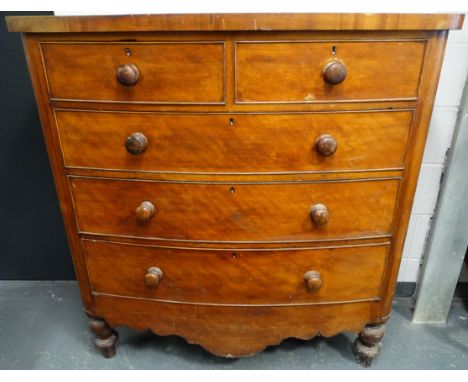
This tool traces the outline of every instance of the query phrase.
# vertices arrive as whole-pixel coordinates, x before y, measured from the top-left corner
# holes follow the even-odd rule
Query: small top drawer
[[[224,102],[225,95],[224,86],[225,73],[224,64],[224,42],[208,42],[116,43],[42,43],[41,46],[51,99],[118,102],[211,104]]]
[[[419,80],[422,67],[426,43],[422,41],[349,41],[327,42],[297,41],[278,42],[266,41],[237,42],[236,47],[236,103],[292,103],[408,99],[416,99],[418,95]]]

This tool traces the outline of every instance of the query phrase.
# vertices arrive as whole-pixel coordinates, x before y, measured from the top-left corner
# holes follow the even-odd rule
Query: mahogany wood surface
[[[447,28],[461,28],[463,15],[264,14],[260,15],[179,15],[95,17],[9,17],[9,30],[24,32],[24,44],[60,204],[84,304],[99,346],[106,356],[114,355],[117,335],[113,329],[120,325],[152,330],[159,335],[178,334],[220,356],[247,356],[291,336],[306,339],[318,334],[329,336],[345,331],[362,332],[355,345],[356,359],[366,366],[378,352],[383,331],[378,327],[388,319],[447,37]]]
[[[348,181],[355,180],[371,179],[392,178],[401,178],[403,169],[356,170],[317,172],[278,172],[252,173],[248,172],[244,173],[206,173],[178,172],[149,172],[134,170],[115,170],[74,167],[74,168],[65,167],[63,170],[64,174],[72,176],[122,179],[163,181],[174,182],[215,182],[219,183],[272,182],[276,183],[287,182],[310,182],[325,181],[344,180]]]
[[[405,160],[406,148],[413,115],[412,111],[274,114],[178,114],[84,112],[57,110],[55,114],[66,167],[77,167],[164,172],[227,173],[245,172],[250,173],[275,172],[326,171],[384,169],[402,169]],[[141,133],[147,138],[147,145],[141,154],[133,155],[124,147],[128,136]],[[336,154],[323,155],[317,147],[317,140],[324,134],[331,135],[336,142]]]
[[[464,18],[463,14],[396,14],[320,13],[313,14],[301,13],[281,13],[279,14],[192,14],[146,15],[58,17],[50,16],[10,16],[6,18],[9,31],[14,32],[41,32],[46,33],[67,32],[123,32],[146,31],[235,31],[242,30],[247,31],[276,30],[280,31],[293,30],[429,30],[461,29]]]
[[[197,343],[213,354],[225,357],[249,356],[263,350],[268,346],[279,344],[289,336],[305,340],[321,335],[327,337],[336,335],[344,331],[358,333],[362,330],[367,322],[374,322],[380,320],[375,312],[376,302],[363,302],[299,306],[217,306],[169,303],[137,299],[122,298],[114,296],[95,296],[95,309],[97,314],[105,314],[107,322],[113,327],[127,325],[140,330],[149,329],[161,336],[176,334],[182,336],[190,343]]]
[[[41,46],[51,99],[77,99],[166,103],[224,103],[224,88],[225,76],[224,69],[224,42],[201,43],[193,42],[185,43],[181,42],[149,43],[121,42],[111,43],[43,43]],[[118,81],[118,69],[125,64],[130,64],[138,69],[139,79],[133,86],[123,85]]]
[[[361,100],[376,99],[414,99],[418,97],[419,80],[426,45],[424,41],[371,41],[351,42],[341,41],[323,42],[283,41],[265,41],[236,42],[236,66],[235,70],[236,82],[236,101],[240,103],[288,103]],[[346,68],[346,77],[334,83],[326,80],[328,65],[338,59]]]
[[[295,183],[221,184],[132,181],[71,177],[69,181],[80,232],[136,237],[159,238],[177,240],[224,242],[250,241],[281,242],[359,238],[390,235],[400,179],[381,179],[365,181],[309,183],[299,182]],[[154,217],[142,223],[138,218],[134,210],[144,201],[151,202],[155,207]],[[325,205],[329,215],[327,224],[316,224],[311,216],[312,208],[317,203]]]
[[[378,299],[385,263],[388,245],[306,250],[300,249],[287,251],[279,249],[262,251],[236,250],[194,250],[125,245],[114,243],[93,242],[86,240],[84,244],[91,287],[94,293],[143,298],[152,300],[224,305],[261,305],[284,304],[288,305],[340,302]],[[157,267],[164,273],[156,288],[148,288],[144,278],[150,267]],[[305,274],[310,271],[320,272],[321,288],[312,292],[304,281]]]

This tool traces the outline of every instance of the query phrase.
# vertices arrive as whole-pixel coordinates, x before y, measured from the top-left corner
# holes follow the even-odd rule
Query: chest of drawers
[[[463,15],[262,14],[232,15],[169,15],[101,17],[12,17],[7,20],[11,31],[22,32],[29,67],[84,306],[98,346],[108,358],[116,354],[117,326],[151,330],[160,335],[177,334],[219,356],[247,356],[290,337],[309,339],[316,335],[331,336],[346,330],[359,334],[354,346],[357,361],[366,366],[378,354],[386,320],[390,316],[392,299],[448,31],[462,26]]]

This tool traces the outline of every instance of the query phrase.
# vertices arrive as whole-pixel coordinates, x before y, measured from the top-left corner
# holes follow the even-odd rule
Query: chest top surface
[[[10,32],[38,33],[93,32],[133,32],[168,31],[237,31],[312,30],[437,30],[460,29],[463,23],[464,14],[402,14],[334,13],[295,13],[267,14],[193,14],[98,16],[10,16],[6,18]]]

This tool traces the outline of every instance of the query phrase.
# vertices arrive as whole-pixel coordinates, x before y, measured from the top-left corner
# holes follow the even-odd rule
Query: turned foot
[[[95,340],[95,344],[98,349],[100,349],[104,357],[108,358],[112,358],[116,353],[116,345],[118,338],[118,333],[110,327],[104,319],[97,317],[90,317],[89,324],[89,328],[96,336]]]
[[[369,367],[371,364],[373,359],[379,354],[381,346],[381,341],[384,335],[385,331],[384,325],[368,325],[360,332],[359,336],[354,343],[354,352],[356,360],[361,366],[365,367]]]

